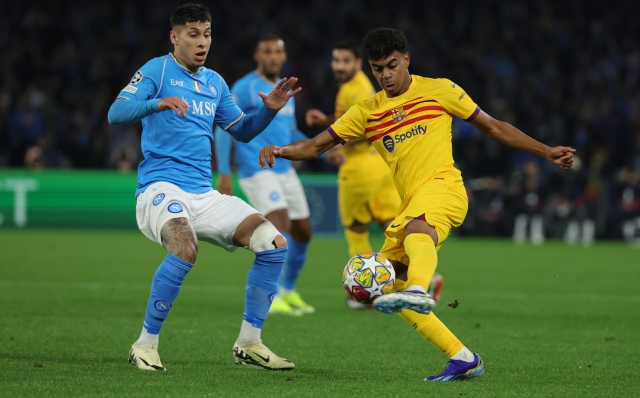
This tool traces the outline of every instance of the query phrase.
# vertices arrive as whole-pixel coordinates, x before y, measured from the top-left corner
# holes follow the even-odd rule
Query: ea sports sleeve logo
[[[391,136],[387,135],[388,136],[384,136],[383,141],[382,139],[383,144],[389,153],[393,152],[395,146],[394,141],[394,140]]]

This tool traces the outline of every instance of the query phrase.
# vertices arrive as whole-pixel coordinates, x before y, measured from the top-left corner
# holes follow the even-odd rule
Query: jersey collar
[[[170,52],[169,55],[174,62],[181,67],[181,68],[192,76],[195,76],[199,74],[200,72],[200,67],[198,71],[194,73],[180,63],[174,55]]]
[[[256,69],[255,72],[258,77],[263,81],[268,84],[272,87],[275,87],[277,84],[281,79],[282,78],[278,78],[275,84],[274,82],[273,82],[269,80],[264,76]]]

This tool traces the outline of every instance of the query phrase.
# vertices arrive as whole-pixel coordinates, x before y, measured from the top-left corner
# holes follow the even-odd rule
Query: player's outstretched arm
[[[258,156],[258,162],[261,168],[274,167],[276,158],[283,158],[291,160],[302,160],[315,158],[336,145],[337,141],[326,130],[313,138],[299,141],[293,143],[282,147],[272,145],[264,147],[260,152]]]
[[[329,116],[325,114],[321,111],[317,109],[309,109],[305,114],[305,121],[308,126],[316,125],[329,126],[335,122],[335,118],[333,114]]]
[[[558,165],[563,169],[570,169],[574,163],[573,155],[575,148],[560,146],[550,147],[532,138],[513,126],[505,122],[493,118],[482,110],[471,123],[489,137],[504,144],[519,150],[522,150],[542,157],[553,163]]]

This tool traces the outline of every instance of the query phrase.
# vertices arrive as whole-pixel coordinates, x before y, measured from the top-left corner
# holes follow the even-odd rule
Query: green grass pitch
[[[143,372],[127,363],[128,350],[140,330],[152,276],[165,251],[135,231],[2,230],[0,236],[0,396],[253,396],[266,397],[349,396],[357,397],[454,396],[458,397],[553,396],[640,396],[640,250],[616,243],[600,243],[590,248],[570,247],[556,242],[539,247],[515,245],[507,241],[450,239],[440,252],[439,270],[445,277],[444,292],[436,313],[469,348],[480,353],[488,367],[484,377],[469,382],[427,383],[423,378],[444,368],[447,358],[422,339],[397,316],[371,312],[351,312],[344,306],[340,272],[347,258],[345,242],[339,239],[316,239],[311,245],[309,259],[298,286],[304,297],[317,308],[317,313],[299,318],[272,316],[266,321],[262,339],[273,351],[294,361],[297,368],[290,372],[274,372],[235,365],[230,352],[241,323],[244,283],[253,255],[241,249],[233,255],[203,243],[196,266],[189,275],[160,337],[160,354],[168,372]],[[460,304],[455,310],[445,304],[457,299]]]

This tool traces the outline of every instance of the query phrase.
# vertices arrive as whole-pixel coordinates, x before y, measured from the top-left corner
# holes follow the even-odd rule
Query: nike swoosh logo
[[[396,228],[400,226],[402,224],[394,224],[396,225],[392,224],[391,223],[391,228]]]
[[[269,355],[267,358],[266,356],[266,358],[256,353],[254,353],[257,357],[261,358],[264,362],[269,363],[270,359]]]
[[[164,370],[164,367],[159,366],[155,365],[150,365],[147,361],[142,358],[137,357],[144,363],[144,364],[155,369],[156,370]]]

